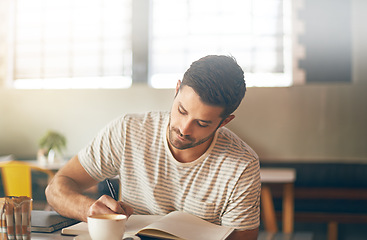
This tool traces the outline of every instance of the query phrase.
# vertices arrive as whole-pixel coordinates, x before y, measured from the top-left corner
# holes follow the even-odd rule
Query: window
[[[178,0],[174,1],[168,0],[153,0],[152,9],[151,37],[150,46],[150,77],[149,81],[152,86],[157,88],[174,87],[178,79],[182,78],[184,72],[192,62],[207,54],[218,54],[233,55],[244,70],[247,86],[291,86],[291,60],[290,0]]]
[[[116,88],[127,87],[131,85],[132,52],[131,47],[131,0],[15,0],[14,34],[13,81],[15,88]]]
[[[184,72],[194,60],[209,54],[218,54],[233,55],[244,70],[247,86],[288,86],[292,84],[291,21],[291,0],[120,0],[14,0],[15,17],[14,18],[12,82],[16,88],[121,88],[128,87],[133,83],[147,83],[154,88],[168,88],[175,87],[177,80],[182,78]]]

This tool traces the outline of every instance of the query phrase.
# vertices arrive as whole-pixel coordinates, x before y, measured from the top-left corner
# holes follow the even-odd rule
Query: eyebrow
[[[209,120],[207,120],[197,119],[197,121],[203,122],[207,124],[211,124],[213,122]],[[178,107],[182,109],[183,111],[187,113],[188,111],[183,107],[182,103],[179,102],[178,105]]]

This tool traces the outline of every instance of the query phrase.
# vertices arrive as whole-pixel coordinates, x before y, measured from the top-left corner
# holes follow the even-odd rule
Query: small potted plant
[[[45,133],[45,135],[39,140],[39,144],[38,159],[41,163],[52,163],[57,162],[62,160],[62,153],[63,151],[66,147],[66,140],[65,136],[55,131],[51,130],[50,130]]]

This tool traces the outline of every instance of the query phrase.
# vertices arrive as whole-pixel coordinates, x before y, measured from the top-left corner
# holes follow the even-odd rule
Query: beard
[[[178,128],[172,127],[170,123],[169,126],[169,134],[168,139],[171,145],[175,148],[181,150],[183,150],[195,147],[207,141],[212,138],[212,137],[215,133],[215,131],[214,131],[208,136],[202,139],[198,140],[197,140],[189,135],[182,135]]]

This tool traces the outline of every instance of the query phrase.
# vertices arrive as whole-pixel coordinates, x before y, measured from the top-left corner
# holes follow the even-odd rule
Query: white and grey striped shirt
[[[224,126],[218,130],[210,147],[201,157],[190,163],[181,163],[174,159],[167,144],[166,133],[169,120],[169,112],[150,112],[145,114],[126,115],[113,121],[95,137],[91,144],[78,153],[79,160],[88,173],[95,179],[99,181],[119,175],[120,181],[120,196],[122,200],[132,206],[135,214],[166,214],[175,210],[186,211],[211,222],[243,230],[248,229],[253,229],[259,226],[259,212],[260,188],[259,161],[255,152],[244,142]]]

